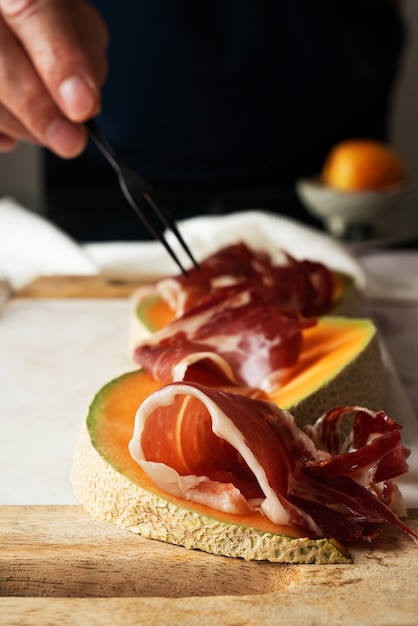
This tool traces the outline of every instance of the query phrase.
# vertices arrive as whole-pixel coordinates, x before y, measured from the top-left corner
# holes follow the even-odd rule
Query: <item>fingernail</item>
[[[64,104],[66,112],[70,117],[76,121],[94,113],[95,109],[96,99],[92,89],[83,79],[78,76],[72,76],[62,82],[58,89],[59,94]]]
[[[65,119],[60,118],[53,121],[48,127],[46,133],[46,139],[48,146],[52,150],[62,156],[67,157],[75,156],[77,154],[84,148],[84,138],[80,128]]]

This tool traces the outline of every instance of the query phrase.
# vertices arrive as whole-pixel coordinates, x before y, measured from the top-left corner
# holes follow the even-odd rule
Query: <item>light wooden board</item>
[[[145,282],[143,278],[139,279],[122,277],[112,277],[104,275],[90,276],[58,276],[42,276],[32,282],[15,294],[16,297],[25,298],[125,298],[130,296],[136,288]]]
[[[389,529],[373,544],[352,549],[353,565],[284,565],[248,562],[211,555],[142,538],[105,522],[93,520],[78,506],[2,506],[0,513],[0,622],[10,626],[26,624],[93,624],[127,626],[142,624],[224,624],[228,625],[263,624],[318,626],[385,625],[416,626],[418,617],[418,548],[407,536]],[[411,511],[409,523],[418,530],[418,511]]]

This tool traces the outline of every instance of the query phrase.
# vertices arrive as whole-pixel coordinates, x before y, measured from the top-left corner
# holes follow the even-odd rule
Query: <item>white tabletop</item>
[[[128,334],[130,309],[128,300],[77,300],[15,300],[6,309],[0,319],[0,403],[1,409],[0,450],[0,504],[73,504],[75,500],[68,479],[73,452],[79,431],[94,395],[104,383],[134,367],[128,358]]]

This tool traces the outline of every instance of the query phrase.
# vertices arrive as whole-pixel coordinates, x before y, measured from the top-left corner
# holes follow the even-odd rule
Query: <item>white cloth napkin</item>
[[[65,274],[91,274],[102,273],[121,276],[140,276],[150,280],[178,272],[177,267],[160,242],[123,242],[95,243],[80,245],[46,219],[24,208],[11,198],[3,198],[0,202],[0,273],[8,278],[13,288],[18,289],[40,275]],[[222,216],[201,216],[179,223],[179,228],[195,256],[200,260],[220,247],[241,240],[256,248],[261,247],[277,255],[279,249],[287,250],[295,257],[322,261],[335,269],[353,275],[360,290],[365,284],[364,271],[351,254],[340,244],[321,232],[280,216],[258,211],[248,211]],[[172,234],[168,232],[168,239],[187,267],[190,263]]]
[[[13,289],[18,289],[39,276],[51,274],[95,274],[100,270],[77,243],[51,223],[41,216],[22,207],[12,198],[2,198],[0,202],[0,274],[7,278]]]
[[[365,286],[365,275],[361,266],[344,246],[319,230],[303,225],[286,217],[255,210],[219,216],[200,216],[179,222],[178,227],[197,260],[201,260],[221,247],[241,240],[254,248],[262,248],[279,260],[283,250],[291,253],[295,258],[321,261],[338,271],[344,272],[353,276],[359,289]],[[144,242],[138,243],[112,242],[101,244],[88,244],[84,248],[91,258],[107,273],[140,274],[152,279],[179,272],[177,267],[159,242]],[[172,233],[168,233],[167,239],[178,256],[187,267],[191,264]]]

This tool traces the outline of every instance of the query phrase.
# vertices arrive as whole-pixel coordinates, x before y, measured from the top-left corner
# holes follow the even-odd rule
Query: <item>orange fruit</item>
[[[376,190],[395,186],[406,179],[406,170],[403,161],[397,153],[387,145],[371,139],[350,139],[337,144],[332,148],[325,160],[321,174],[322,181],[327,185],[334,188],[344,190]]]

